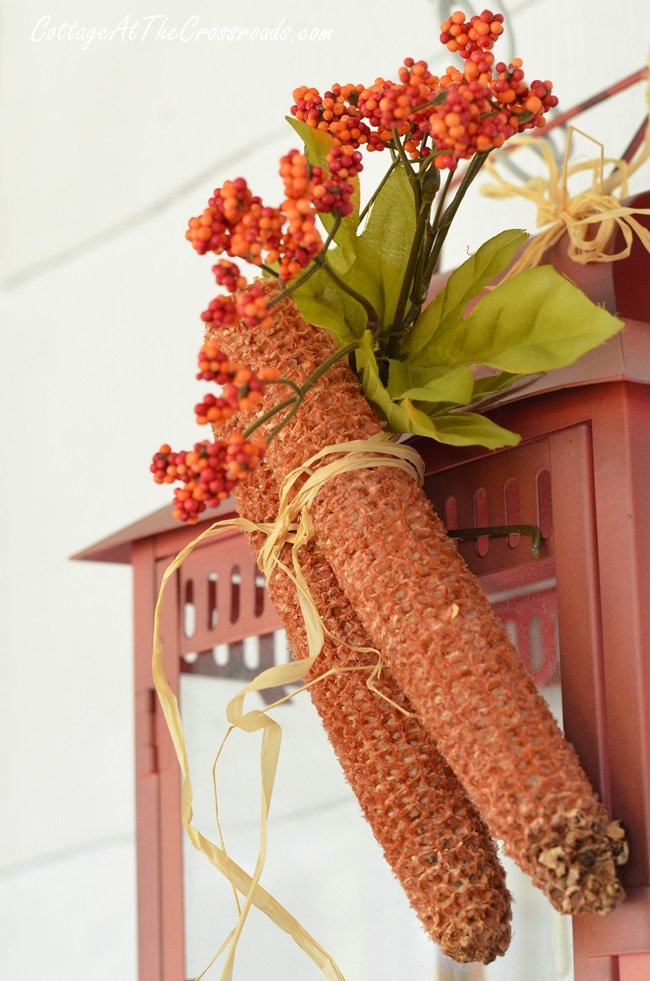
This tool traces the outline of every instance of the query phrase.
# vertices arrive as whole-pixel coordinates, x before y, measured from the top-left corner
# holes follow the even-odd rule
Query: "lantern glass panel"
[[[573,967],[571,919],[558,914],[513,862],[501,853],[507,876],[508,887],[513,896],[513,935],[510,947],[505,956],[486,966],[478,964],[460,965],[439,954],[435,981],[519,981],[524,977],[529,981],[573,981]],[[554,564],[551,559],[539,564],[532,562],[521,567],[485,578],[482,584],[496,611],[502,619],[512,640],[559,723],[562,719],[557,620],[556,586]]]
[[[336,959],[347,978],[361,979],[402,977],[432,979],[435,969],[435,952],[418,923],[382,855],[343,776],[308,695],[303,693],[272,711],[283,730],[282,750],[269,822],[269,851],[262,883]],[[226,704],[246,683],[239,678],[182,672],[181,678],[181,707],[193,781],[195,826],[218,843],[211,773],[213,761],[226,728]],[[232,733],[217,769],[220,815],[228,853],[247,871],[254,869],[259,845],[260,784],[259,773],[260,734]],[[238,919],[229,883],[187,841],[183,841],[186,977],[193,978],[203,970]],[[237,952],[236,977],[244,981],[258,979],[263,963],[265,979],[320,979],[321,973],[295,944],[260,912],[252,910]],[[254,657],[253,643],[231,644],[235,665]],[[287,658],[282,630],[273,634],[276,664]],[[251,708],[264,708],[262,696],[254,693],[247,704]]]
[[[454,964],[435,950],[425,936],[385,862],[340,771],[316,713],[305,692],[272,712],[283,729],[283,746],[269,826],[270,845],[263,883],[337,959],[344,975],[359,981],[400,976],[427,981],[509,981],[572,981],[571,920],[554,912],[544,898],[506,857],[508,884],[514,898],[514,937],[508,954],[490,966]],[[181,702],[193,780],[196,827],[218,842],[211,771],[225,729],[226,704],[262,668],[286,661],[289,655],[282,629],[182,655]],[[561,719],[554,560],[549,559],[486,577],[483,586],[556,716]],[[234,732],[216,769],[221,822],[228,851],[246,870],[254,869],[259,841],[259,736]],[[186,977],[193,978],[206,966],[237,919],[233,895],[227,883],[187,841],[183,844],[186,965]],[[253,909],[237,954],[237,976],[243,981],[257,977],[262,959],[267,978],[317,978],[321,975],[300,950],[263,915]],[[261,707],[289,692],[281,690],[250,696],[249,708]]]

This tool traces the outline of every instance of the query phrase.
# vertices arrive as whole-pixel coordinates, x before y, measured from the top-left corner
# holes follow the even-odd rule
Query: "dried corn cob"
[[[510,642],[505,631],[419,487],[403,472],[380,469],[345,473],[330,480],[312,504],[316,540],[374,645],[381,650],[397,681],[471,797],[492,832],[561,912],[609,911],[625,897],[615,872],[628,852],[620,827],[610,820]],[[299,413],[284,427],[269,448],[268,461],[280,479],[323,446],[378,433],[382,426],[350,370],[338,364],[310,390]],[[222,327],[218,339],[231,357],[256,369],[270,364],[299,383],[334,351],[330,336],[306,323],[289,302],[283,304],[270,328]]]
[[[506,951],[510,938],[510,897],[505,886],[505,876],[492,841],[482,821],[455,776],[414,716],[407,716],[366,687],[367,671],[350,672],[322,680],[311,689],[312,698],[347,778],[388,861],[428,934],[448,956],[460,962],[479,961],[487,963]],[[326,628],[345,643],[337,644],[328,638],[311,674],[318,675],[337,665],[352,667],[376,664],[376,656],[352,650],[345,644],[368,648],[369,640],[315,543],[309,543],[301,552],[301,567]],[[235,494],[240,515],[257,522],[272,520],[277,505],[279,486],[268,466],[260,466],[253,480],[243,482]],[[293,584],[279,569],[269,582],[270,595],[284,623],[294,656],[305,657],[308,652],[303,620]],[[410,706],[387,671],[382,673],[379,685],[383,694],[409,711]],[[252,535],[251,542],[255,553],[263,543],[263,535]],[[290,565],[289,553],[282,557]]]

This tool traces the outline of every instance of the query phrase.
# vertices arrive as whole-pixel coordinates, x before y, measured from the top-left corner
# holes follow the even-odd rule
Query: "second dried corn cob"
[[[460,962],[479,961],[487,963],[506,951],[510,938],[510,897],[505,885],[505,876],[487,829],[451,770],[415,717],[406,715],[366,686],[369,670],[340,673],[311,687],[312,698],[345,774],[388,862],[427,932],[448,956]],[[328,565],[313,542],[301,549],[301,567],[325,626],[341,643],[328,639],[311,673],[316,676],[335,666],[371,668],[377,656],[352,650],[347,646],[368,647],[369,641]],[[259,523],[272,519],[277,505],[279,486],[268,466],[260,465],[253,480],[242,482],[235,495],[240,515]],[[285,626],[294,656],[303,657],[308,654],[303,620],[293,583],[278,568],[267,587]],[[411,707],[388,672],[384,670],[378,683],[381,692],[408,711]],[[255,552],[264,541],[262,534],[251,536]],[[282,560],[291,564],[288,545]]]

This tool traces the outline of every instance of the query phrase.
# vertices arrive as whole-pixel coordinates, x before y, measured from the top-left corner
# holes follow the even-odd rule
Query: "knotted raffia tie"
[[[562,163],[560,168],[550,147],[542,138],[520,137],[509,141],[509,146],[533,146],[540,150],[548,170],[547,177],[535,177],[522,184],[514,184],[503,178],[492,161],[487,161],[485,168],[496,183],[481,186],[481,193],[492,198],[522,197],[532,202],[537,210],[536,224],[542,231],[530,240],[508,270],[505,279],[541,263],[545,253],[566,234],[568,238],[568,258],[582,265],[594,262],[610,262],[629,257],[635,235],[650,254],[650,232],[635,216],[650,215],[650,210],[624,206],[620,200],[628,195],[629,179],[650,156],[650,126],[647,126],[644,141],[632,161],[605,157],[603,145],[571,126]],[[597,158],[568,165],[573,132],[578,132],[599,146],[601,152]],[[591,186],[572,197],[569,192],[570,178],[581,173],[591,173]],[[622,233],[624,245],[618,252],[611,251],[616,228]],[[609,178],[604,178],[603,173],[606,164],[614,168]],[[646,100],[650,112],[650,84],[646,91]]]
[[[196,979],[202,979],[221,953],[227,951],[221,980],[232,981],[235,950],[251,906],[257,907],[294,940],[319,968],[327,981],[346,981],[334,960],[287,910],[259,884],[267,850],[267,822],[280,750],[281,726],[267,713],[290,695],[262,709],[243,711],[247,694],[303,681],[316,661],[326,635],[340,643],[323,625],[300,567],[299,550],[313,535],[309,506],[325,482],[347,471],[379,466],[403,469],[421,483],[423,478],[423,463],[417,451],[405,444],[396,443],[390,435],[381,433],[364,440],[356,440],[325,447],[286,477],[281,488],[277,518],[273,523],[259,524],[240,518],[218,521],[187,545],[170,564],[163,576],[155,609],[152,670],[154,684],[181,770],[181,817],[183,826],[192,844],[222,873],[232,886],[238,917],[237,922],[211,961]],[[294,583],[304,619],[310,657],[270,668],[260,673],[229,702],[226,711],[229,727],[217,753],[215,765],[229,736],[235,728],[248,732],[262,731],[260,847],[254,872],[250,876],[228,855],[221,830],[215,791],[215,809],[220,845],[209,840],[193,825],[193,797],[189,763],[178,702],[165,675],[160,627],[163,600],[167,584],[197,545],[233,529],[245,532],[262,532],[268,537],[259,557],[259,564],[268,580],[279,567]],[[376,669],[336,666],[305,684],[301,691],[335,674],[347,671],[369,670],[368,685],[378,696],[388,698],[373,686],[382,662],[378,651],[370,648],[351,647],[354,651],[377,653]],[[292,571],[280,559],[285,544],[291,545]],[[406,711],[391,700],[387,699],[397,710]],[[334,459],[317,467],[328,456]]]

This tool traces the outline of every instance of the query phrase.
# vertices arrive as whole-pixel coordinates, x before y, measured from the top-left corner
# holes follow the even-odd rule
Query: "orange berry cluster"
[[[230,293],[234,293],[238,290],[246,288],[247,282],[246,278],[242,275],[238,266],[234,263],[221,259],[211,268],[218,286],[223,286]]]
[[[533,80],[529,88],[524,81],[523,63],[521,59],[516,58],[508,65],[500,61],[495,66],[495,76],[491,83],[491,89],[494,97],[501,106],[506,107],[512,116],[518,132],[544,124],[543,115],[551,108],[555,107],[559,101],[552,94],[552,81]]]
[[[201,314],[201,318],[209,328],[216,329],[225,324],[233,326],[242,321],[249,327],[261,326],[268,327],[272,324],[272,316],[269,309],[269,299],[260,285],[247,285],[245,278],[243,284],[235,286],[234,296],[218,295],[211,300],[206,309]]]
[[[256,467],[265,454],[266,444],[262,438],[247,439],[240,433],[233,433],[226,439],[197,442],[192,451],[174,452],[168,444],[163,444],[153,458],[150,469],[157,484],[181,482],[181,487],[175,488],[173,514],[176,519],[192,524],[197,522],[201,513],[209,507],[216,507],[229,496],[240,480]]]
[[[241,432],[235,432],[226,439],[205,440],[195,444],[192,451],[174,451],[165,443],[153,457],[150,470],[156,483],[180,483],[174,493],[174,516],[181,521],[195,523],[202,512],[208,507],[216,507],[227,498],[239,481],[255,468],[264,455],[267,445],[264,439],[258,438],[247,439]],[[199,424],[213,424],[229,419],[238,411],[249,412],[257,406],[268,383],[278,379],[279,371],[269,367],[256,372],[244,366],[233,362],[222,352],[214,339],[208,338],[199,350],[197,379],[214,382],[222,387],[220,395],[208,394],[195,406],[196,420]]]
[[[312,176],[313,180],[311,202],[317,212],[335,212],[344,217],[353,210],[352,197],[355,187],[349,181],[362,170],[362,155],[350,145],[334,146],[327,158],[329,175],[320,168],[316,167],[312,168]]]
[[[368,125],[363,122],[357,103],[360,93],[364,90],[364,86],[350,83],[342,86],[336,83],[322,96],[314,87],[300,86],[293,91],[294,104],[290,111],[296,118],[312,127],[329,132],[340,144],[349,145],[354,149],[369,142],[373,135]]]
[[[250,412],[259,402],[268,382],[276,380],[279,376],[277,369],[265,368],[256,373],[249,368],[230,361],[213,339],[207,339],[200,350],[198,359],[199,369],[196,379],[212,381],[223,387],[221,393],[217,395],[209,393],[204,396],[202,401],[195,406],[196,422],[200,425],[219,422],[230,418],[238,411]]]
[[[394,138],[393,129],[400,136],[409,136],[404,148],[414,157],[429,155],[429,148],[420,146],[427,133],[427,123],[431,110],[430,104],[440,91],[439,78],[430,72],[426,61],[406,58],[398,71],[399,83],[379,78],[361,92],[358,99],[359,111],[375,129],[374,140],[368,144],[368,150],[381,150]]]
[[[503,31],[504,16],[500,14],[493,14],[490,10],[485,10],[479,15],[474,15],[466,22],[466,15],[460,11],[455,12],[446,20],[442,22],[440,40],[451,52],[457,52],[465,59],[469,59],[477,52],[490,50]]]
[[[260,264],[262,252],[266,250],[268,261],[275,261],[281,240],[283,216],[279,210],[265,206],[259,197],[252,194],[243,177],[232,181],[226,181],[221,187],[216,189],[201,215],[190,219],[186,234],[186,238],[200,255],[211,251],[217,254],[224,252],[231,256],[242,258],[256,265]]]
[[[306,155],[296,150],[292,150],[280,160],[280,175],[282,176],[287,197],[282,206],[290,218],[300,215],[313,217],[314,210],[320,212],[335,212],[344,218],[352,209],[351,197],[355,187],[348,181],[362,170],[362,155],[350,145],[335,145],[327,156],[327,171],[318,166],[311,166]]]
[[[317,212],[330,212],[344,217],[353,209],[351,199],[355,187],[349,181],[362,169],[361,156],[353,147],[336,145],[326,160],[328,169],[311,166],[304,154],[294,149],[280,159],[280,173],[284,181],[285,199],[279,208],[266,207],[260,198],[252,194],[243,178],[226,182],[214,192],[202,214],[190,219],[186,237],[200,255],[210,251],[244,259],[255,265],[279,263],[280,278],[285,282],[307,267],[322,248],[322,238],[316,226]],[[218,283],[233,294],[245,288],[246,282],[235,263],[222,260],[212,268]],[[204,320],[216,327],[225,322],[232,322],[233,307],[224,301],[214,302],[203,315]],[[261,310],[266,301],[250,295],[244,306],[258,305],[259,320],[265,320]]]
[[[524,82],[520,59],[514,59],[511,66],[495,65],[491,49],[503,32],[504,16],[487,10],[468,18],[458,10],[442,23],[440,40],[449,50],[458,54],[465,62],[462,72],[452,66],[440,79],[431,73],[426,62],[407,58],[399,70],[398,83],[378,77],[371,86],[335,84],[323,97],[314,87],[302,86],[295,90],[292,114],[309,125],[333,134],[336,144],[357,148],[364,144],[369,152],[393,145],[395,132],[403,140],[406,151],[413,159],[435,153],[435,166],[439,169],[455,169],[459,160],[500,146],[515,133],[544,124],[544,114],[557,104],[550,82],[535,80],[529,88]]]
[[[209,305],[201,314],[201,318],[209,328],[217,329],[224,324],[233,325],[237,324],[238,316],[237,303],[230,296],[219,295],[210,301]]]
[[[240,291],[236,296],[236,300],[238,319],[250,328],[258,326],[265,328],[272,325],[273,319],[269,309],[270,298],[264,291],[261,285],[255,284],[244,290]]]
[[[499,147],[515,133],[545,124],[545,114],[557,104],[551,82],[536,80],[526,85],[521,59],[496,64],[491,50],[503,31],[503,15],[486,10],[469,18],[458,10],[442,23],[440,41],[464,60],[463,70],[452,66],[440,77],[431,73],[426,61],[406,58],[398,71],[398,82],[378,77],[371,86],[335,83],[322,97],[317,89],[302,85],[294,91],[293,115],[310,126],[327,132],[334,138],[325,167],[311,166],[305,154],[293,149],[279,160],[285,198],[279,207],[266,206],[241,177],[217,187],[201,215],[191,218],[186,236],[198,253],[211,252],[245,260],[256,266],[276,265],[281,283],[295,278],[314,261],[324,246],[316,221],[319,213],[331,213],[343,218],[352,211],[353,180],[362,168],[361,145],[370,151],[393,147],[397,135],[412,159],[432,155],[436,169],[456,169],[458,162]],[[260,286],[250,287],[236,264],[222,258],[213,268],[217,283],[232,296],[216,296],[200,316],[212,328],[242,320],[248,327],[271,325],[268,297]]]
[[[314,186],[313,170],[320,174],[320,168],[311,168],[306,155],[295,149],[280,158],[279,171],[283,181],[285,197],[282,208],[287,220],[279,266],[281,279],[286,282],[308,266],[322,248],[322,238],[316,226],[316,212],[312,201]]]
[[[230,249],[232,230],[251,207],[261,204],[260,199],[253,196],[243,178],[239,178],[233,181],[226,181],[222,187],[216,190],[201,215],[190,220],[186,237],[200,254],[210,251],[219,252]]]
[[[429,119],[429,128],[432,139],[439,151],[433,163],[439,169],[454,169],[459,159],[467,159],[479,152],[486,152],[501,145],[516,132],[516,125],[507,111],[495,111],[490,89],[477,80],[468,82],[461,76],[462,80],[452,81],[446,86],[444,102],[436,106]]]

